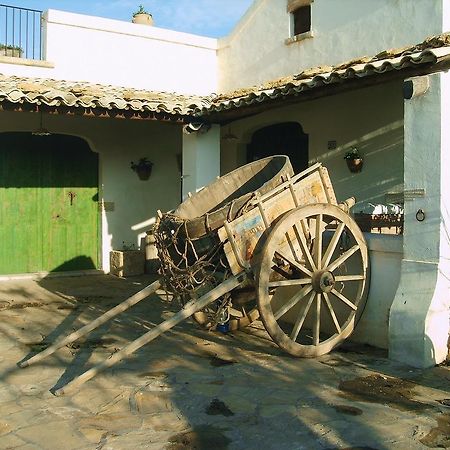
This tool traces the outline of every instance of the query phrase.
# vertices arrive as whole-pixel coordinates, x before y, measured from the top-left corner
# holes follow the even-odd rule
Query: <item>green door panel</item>
[[[33,136],[29,133],[2,133],[0,137],[0,274],[91,269],[98,267],[98,223],[99,219],[98,204],[98,155],[91,151],[85,141],[76,137],[59,135],[45,136]]]

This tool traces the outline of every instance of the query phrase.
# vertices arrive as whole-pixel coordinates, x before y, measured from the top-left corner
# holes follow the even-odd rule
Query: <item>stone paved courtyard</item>
[[[51,342],[77,328],[148,284],[149,278],[120,279],[108,275],[48,278],[40,280],[12,280],[0,282],[0,449],[219,449],[377,449],[407,449],[450,448],[450,368],[445,365],[426,370],[415,369],[389,361],[382,350],[348,344],[330,354],[314,360],[295,359],[284,354],[272,343],[258,322],[242,332],[224,335],[201,330],[190,320],[141,349],[133,356],[89,381],[72,395],[55,397],[51,392],[148,330],[151,326],[172,315],[178,308],[162,295],[154,295],[94,332],[85,340],[60,350],[42,362],[25,369],[18,369],[16,363],[46,346],[41,342]]]

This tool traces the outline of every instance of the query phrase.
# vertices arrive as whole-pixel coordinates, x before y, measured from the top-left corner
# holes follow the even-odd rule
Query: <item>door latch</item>
[[[67,194],[70,200],[70,204],[71,206],[73,205],[73,201],[77,194],[75,192],[69,191],[68,194]]]

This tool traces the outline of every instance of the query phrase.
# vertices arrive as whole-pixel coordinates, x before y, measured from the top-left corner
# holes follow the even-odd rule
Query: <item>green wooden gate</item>
[[[98,155],[91,150],[85,141],[77,137],[60,135],[42,136],[34,136],[30,133],[1,133],[0,138],[0,274],[12,274],[45,271],[60,271],[98,268],[99,217],[98,206]]]

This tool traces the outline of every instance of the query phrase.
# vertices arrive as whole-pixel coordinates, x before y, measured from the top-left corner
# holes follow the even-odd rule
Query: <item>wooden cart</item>
[[[64,346],[78,339],[161,288],[166,288],[181,299],[182,307],[179,312],[57,391],[58,396],[90,379],[100,371],[113,365],[185,319],[193,315],[202,326],[240,328],[260,317],[272,340],[289,354],[301,357],[315,357],[328,352],[351,334],[365,305],[368,283],[368,250],[362,233],[348,212],[355,199],[338,204],[326,169],[318,163],[294,177],[287,157],[277,156],[249,164],[219,179],[182,203],[173,214],[161,214],[156,235],[163,277],[82,328],[18,365],[25,367],[42,359]]]

